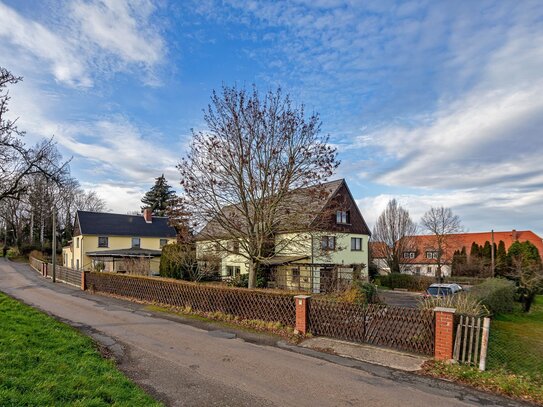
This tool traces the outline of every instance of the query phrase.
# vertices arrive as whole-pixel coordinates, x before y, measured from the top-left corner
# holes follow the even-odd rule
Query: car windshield
[[[447,287],[429,287],[427,291],[428,291],[429,294],[433,296],[440,295],[450,295],[451,293],[451,289]]]

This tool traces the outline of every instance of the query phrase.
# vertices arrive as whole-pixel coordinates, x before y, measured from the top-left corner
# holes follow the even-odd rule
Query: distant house
[[[167,217],[153,217],[150,210],[146,209],[142,216],[81,211],[77,211],[74,227],[74,236],[69,246],[63,247],[63,261],[65,266],[79,270],[102,270],[108,272],[127,272],[129,268],[139,267],[139,274],[149,274],[158,272],[161,252],[163,246],[176,241],[176,232],[174,228],[169,226]]]
[[[353,198],[345,181],[341,179],[322,185],[325,195],[322,199],[304,201],[308,189],[293,191],[290,199],[299,203],[302,208],[312,206],[311,213],[321,213],[314,218],[308,217],[306,223],[299,223],[296,230],[286,221],[278,221],[274,242],[269,249],[271,254],[261,264],[274,279],[276,286],[280,288],[317,292],[329,291],[339,280],[351,281],[354,273],[358,272],[362,275],[367,275],[369,229]],[[218,270],[223,279],[230,279],[248,273],[248,263],[242,252],[239,239],[231,238],[212,220],[196,238],[196,248],[198,259],[211,253],[219,257]],[[340,202],[330,210],[330,202]],[[304,214],[294,211],[294,216],[304,217]],[[222,254],[220,247],[231,248]],[[228,206],[224,211],[233,211],[236,209]],[[321,225],[318,230],[313,229],[315,224]]]
[[[413,245],[413,249],[403,252],[401,260],[401,273],[430,276],[435,276],[437,267],[437,258],[438,254],[434,236],[428,235],[412,236]],[[492,243],[492,232],[480,232],[478,233],[472,233],[454,234],[448,235],[446,247],[442,256],[442,270],[443,276],[447,276],[451,275],[451,268],[453,256],[455,251],[461,251],[464,246],[468,254],[473,243],[483,246],[487,241]],[[529,241],[536,246],[543,258],[543,239],[531,231],[519,231],[514,230],[510,231],[494,232],[493,238],[496,245],[503,240],[507,251],[514,241],[522,242]],[[381,259],[381,264],[377,258],[373,263],[381,265],[380,272],[386,272]]]
[[[376,268],[379,274],[390,274],[390,268],[387,263],[384,253],[386,253],[386,244],[383,242],[369,242],[369,251],[371,260],[373,264]]]

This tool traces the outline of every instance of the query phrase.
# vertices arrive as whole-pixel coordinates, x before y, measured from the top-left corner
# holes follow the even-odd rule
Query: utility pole
[[[56,233],[56,222],[55,209],[53,206],[52,215],[53,232],[52,243],[52,266],[53,270],[52,279],[53,282],[56,282],[56,242],[57,238]]]
[[[495,248],[494,237],[494,232],[492,229],[491,234],[491,277],[494,277],[495,275],[495,251],[494,246]]]

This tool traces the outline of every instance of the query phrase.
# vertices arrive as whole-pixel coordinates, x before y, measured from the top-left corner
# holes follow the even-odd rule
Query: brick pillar
[[[305,295],[298,295],[294,296],[296,308],[296,323],[295,330],[302,334],[306,334],[308,330],[308,303],[311,296]]]
[[[81,290],[85,290],[86,288],[86,273],[85,271],[81,271]]]
[[[454,333],[454,315],[456,310],[453,308],[434,307],[435,319],[435,360],[449,360],[453,359]]]

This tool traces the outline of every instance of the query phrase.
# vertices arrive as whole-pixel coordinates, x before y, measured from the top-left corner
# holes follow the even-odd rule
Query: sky
[[[289,1],[219,0],[130,0],[20,1],[0,0],[0,64],[25,80],[10,89],[10,114],[16,117],[29,145],[44,137],[53,137],[64,157],[71,158],[71,171],[85,189],[97,191],[111,211],[123,213],[140,209],[140,199],[162,172],[174,188],[179,189],[179,176],[175,167],[189,146],[192,130],[206,130],[202,112],[209,102],[212,91],[226,85],[252,86],[264,91],[280,86],[296,103],[320,114],[323,132],[338,149],[341,164],[335,178],[344,177],[370,227],[392,197],[408,209],[416,222],[430,206],[449,206],[461,218],[465,231],[530,229],[543,236],[543,8],[540,1],[385,1],[293,0]]]

